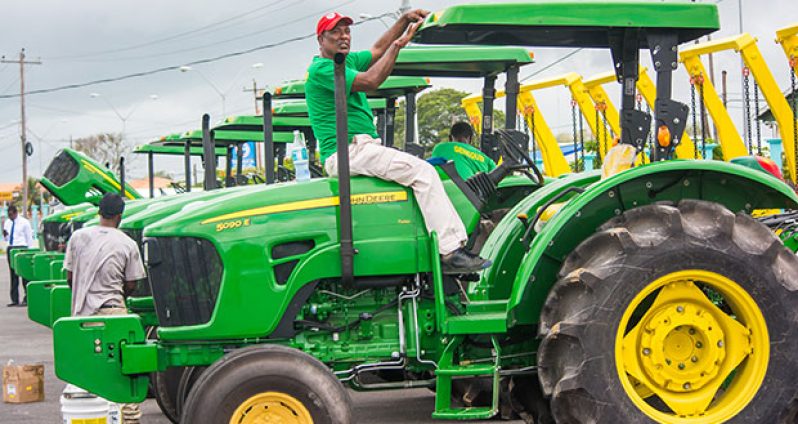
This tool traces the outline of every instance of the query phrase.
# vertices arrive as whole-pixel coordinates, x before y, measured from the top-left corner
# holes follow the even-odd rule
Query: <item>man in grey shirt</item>
[[[126,315],[125,298],[136,289],[136,282],[147,276],[136,243],[119,229],[125,204],[120,195],[108,192],[99,203],[100,225],[81,229],[72,234],[67,246],[64,267],[67,271],[67,280],[73,292],[72,299],[72,316],[109,315]],[[138,404],[123,404],[122,413],[125,424],[138,424],[141,415]]]

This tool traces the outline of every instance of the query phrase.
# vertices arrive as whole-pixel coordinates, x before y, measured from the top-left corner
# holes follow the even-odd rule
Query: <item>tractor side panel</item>
[[[550,288],[556,281],[563,262],[569,253],[606,221],[630,209],[662,201],[677,202],[683,199],[698,199],[720,203],[732,211],[750,214],[755,209],[797,208],[798,197],[786,184],[761,172],[740,166],[722,162],[706,161],[669,161],[635,168],[598,182],[573,199],[548,222],[534,239],[527,254],[520,263],[508,306],[508,325],[532,325],[538,322],[541,308]]]
[[[224,264],[219,291],[210,319],[203,323],[191,325],[170,324],[159,315],[159,337],[164,340],[229,339],[234,338],[267,337],[277,327],[283,315],[299,290],[308,283],[322,279],[340,277],[337,206],[321,206],[293,211],[249,216],[206,224],[200,222],[180,227],[180,237],[193,237],[211,240]],[[410,190],[393,183],[364,178],[353,178],[353,197],[360,193],[376,193],[375,198],[357,197],[353,206],[354,246],[357,251],[354,267],[356,276],[383,276],[412,274],[429,271],[428,239],[423,220]],[[183,277],[179,266],[172,279],[176,281]],[[147,236],[155,235],[154,239],[161,239],[153,229],[146,232]],[[157,310],[159,296],[153,292]],[[389,200],[382,194],[395,196]]]
[[[571,187],[584,187],[597,181],[601,175],[597,172],[589,173],[572,174],[563,178],[549,180],[546,185],[516,204],[504,217],[489,236],[480,253],[482,257],[492,260],[494,264],[484,272],[479,283],[471,286],[469,290],[469,298],[483,300],[507,299],[512,292],[515,276],[526,253],[524,246],[521,239],[527,226],[518,218],[518,214],[528,214],[530,222],[539,208],[565,190]]]

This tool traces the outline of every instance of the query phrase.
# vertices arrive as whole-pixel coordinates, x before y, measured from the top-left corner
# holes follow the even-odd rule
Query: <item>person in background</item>
[[[99,206],[100,221],[98,226],[79,229],[71,236],[67,246],[63,267],[67,270],[67,281],[72,290],[72,316],[122,315],[126,314],[125,298],[136,289],[137,281],[146,278],[145,269],[136,243],[118,228],[121,221],[125,205],[121,195],[114,193],[107,193],[101,200]],[[141,416],[139,404],[122,404],[123,424],[138,424]]]
[[[472,141],[474,132],[469,123],[460,121],[454,124],[450,129],[449,142],[438,143],[433,149],[431,154],[431,158],[440,158],[446,161],[453,161],[458,174],[465,180],[480,172],[487,173],[496,168],[496,164],[493,160],[478,149],[472,146]]]
[[[18,210],[15,205],[8,206],[8,219],[4,222],[3,231],[3,238],[8,243],[7,256],[10,273],[10,294],[11,302],[6,306],[23,306],[27,305],[27,293],[26,289],[27,283],[23,278],[22,283],[25,294],[21,304],[19,301],[19,283],[20,279],[11,266],[11,251],[15,249],[26,248],[30,247],[34,245],[33,235],[31,225],[25,217],[19,216]]]

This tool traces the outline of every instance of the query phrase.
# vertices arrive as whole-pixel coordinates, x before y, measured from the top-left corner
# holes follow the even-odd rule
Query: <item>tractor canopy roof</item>
[[[167,141],[163,139],[135,147],[137,148],[132,153],[142,154],[151,153],[161,155],[185,155],[185,148],[184,143],[182,140],[178,142],[173,140]],[[190,148],[190,155],[195,156],[201,156],[204,154],[202,146],[192,145]],[[218,156],[223,156],[227,153],[224,148],[216,147],[214,152]]]
[[[263,117],[259,115],[239,115],[226,118],[223,122],[212,128],[217,135],[221,131],[237,131],[250,133],[263,131]],[[274,116],[272,119],[274,129],[276,134],[281,131],[284,132],[290,132],[297,130],[303,131],[310,129],[311,125],[308,117],[291,116]],[[293,141],[292,137],[288,142]],[[260,139],[262,141],[262,134]]]
[[[306,117],[308,116],[308,110],[307,105],[304,99],[300,100],[291,100],[275,102],[272,109],[272,114],[275,116],[283,116]],[[386,106],[386,100],[383,98],[372,98],[368,99],[369,106],[374,111],[384,110]]]
[[[524,48],[514,47],[455,46],[451,47],[411,46],[401,50],[398,56],[392,74],[402,76],[460,77],[465,78],[471,78],[493,76],[506,72],[511,66],[521,66],[533,63],[534,59],[533,53]]]
[[[582,48],[610,48],[610,37],[619,30],[636,29],[640,31],[638,39],[640,48],[649,48],[646,35],[650,31],[663,31],[677,34],[679,44],[691,41],[720,29],[717,5],[685,2],[592,1],[541,1],[518,3],[469,4],[454,6],[429,15],[417,34],[415,41],[424,44],[448,44],[513,45]]]
[[[367,96],[371,99],[382,99],[392,97],[400,97],[410,92],[417,93],[425,89],[430,87],[430,83],[423,72],[412,77],[407,77],[389,76],[377,90],[367,93]],[[305,99],[305,79],[289,81],[276,88],[274,94],[275,99]],[[370,103],[372,109],[380,109],[382,108],[376,107]],[[384,109],[384,101],[382,107]]]
[[[263,142],[262,122],[260,126],[256,131],[234,130],[214,130],[214,138],[216,146],[224,146],[233,144],[244,143],[252,141],[257,142]],[[280,143],[289,143],[293,141],[293,136],[292,132],[278,131],[273,132],[273,141]],[[182,140],[188,140],[193,143],[197,142],[202,143],[202,130],[194,130],[185,132],[182,136]]]

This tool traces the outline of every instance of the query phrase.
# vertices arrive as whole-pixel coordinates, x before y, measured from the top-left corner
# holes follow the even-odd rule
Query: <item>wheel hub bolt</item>
[[[684,307],[680,305],[681,306],[677,306],[676,311],[680,313],[684,312]]]
[[[693,356],[691,359],[692,362],[694,363],[698,362],[698,358],[697,356]]]
[[[643,355],[647,356],[650,355],[651,351],[649,348],[644,348],[642,352],[643,354]]]
[[[672,361],[671,360],[666,358],[666,364],[670,365]]]
[[[685,368],[685,364],[683,363],[679,363],[678,366],[679,369],[682,370]]]
[[[720,348],[724,346],[724,344],[722,340],[720,340],[719,342],[718,340],[717,346]]]
[[[696,329],[691,328],[690,330],[689,328],[689,333],[690,335],[694,335],[696,331],[694,330]]]
[[[699,349],[703,347],[703,344],[699,341],[697,342],[696,343],[696,348],[700,348]]]
[[[684,382],[683,387],[685,390],[689,390],[691,388],[691,384],[688,382],[689,383],[685,383]]]

